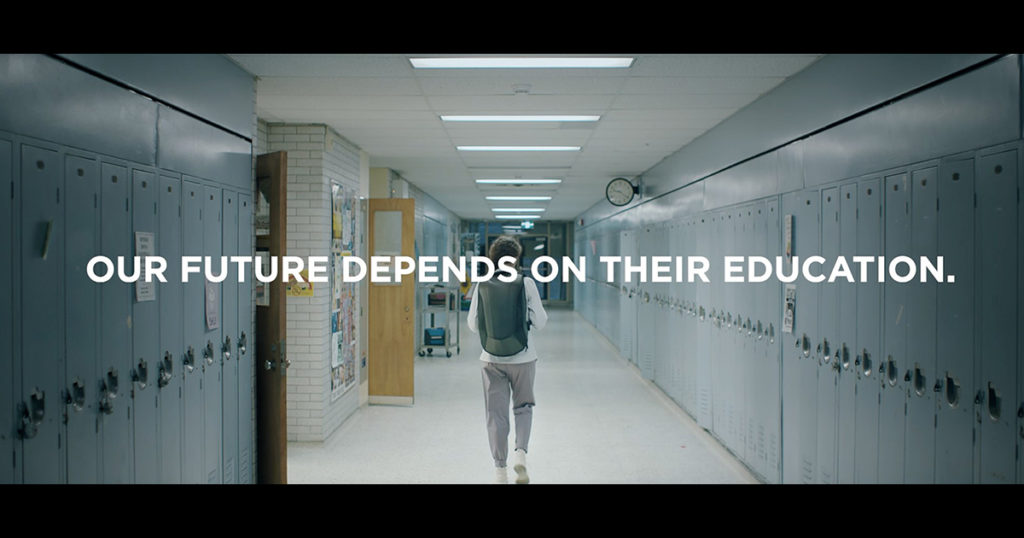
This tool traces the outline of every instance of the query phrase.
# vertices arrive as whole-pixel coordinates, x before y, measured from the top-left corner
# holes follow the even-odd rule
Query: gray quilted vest
[[[528,318],[526,294],[523,277],[520,273],[513,282],[505,282],[495,279],[479,282],[477,292],[478,296],[477,323],[481,344],[484,350],[493,356],[504,357],[515,355],[526,349],[528,342]]]

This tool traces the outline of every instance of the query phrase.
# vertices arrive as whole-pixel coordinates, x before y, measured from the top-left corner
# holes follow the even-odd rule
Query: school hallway
[[[540,354],[535,387],[536,401],[527,463],[531,484],[598,483],[757,483],[756,479],[727,451],[653,384],[641,378],[635,367],[620,357],[608,341],[571,309],[548,308],[549,324],[538,333]],[[324,442],[293,442],[288,444],[288,483],[313,483],[491,483],[494,476],[485,427],[479,355],[481,347],[476,335],[467,331],[465,312],[461,313],[462,353],[449,359],[442,356],[416,358],[414,406],[373,405],[361,407]],[[509,446],[514,449],[514,427],[510,428]]]

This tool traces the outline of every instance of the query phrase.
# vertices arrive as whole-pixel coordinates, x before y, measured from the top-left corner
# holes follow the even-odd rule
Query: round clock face
[[[628,204],[634,198],[634,187],[626,178],[615,178],[606,186],[606,198],[612,204],[616,206],[622,206]]]

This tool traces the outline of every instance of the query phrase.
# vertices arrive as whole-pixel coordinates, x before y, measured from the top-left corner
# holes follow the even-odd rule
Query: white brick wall
[[[287,255],[306,257],[330,255],[331,206],[330,185],[334,180],[351,189],[359,189],[359,149],[323,125],[266,124],[266,151],[288,151],[287,224]],[[314,297],[289,297],[287,307],[287,351],[291,364],[288,373],[287,396],[287,424],[289,441],[323,441],[358,407],[358,391],[351,390],[336,401],[331,401],[330,356],[330,290],[328,284],[314,285]]]

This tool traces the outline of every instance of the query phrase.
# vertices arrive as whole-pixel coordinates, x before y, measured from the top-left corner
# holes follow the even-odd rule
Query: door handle
[[[214,353],[212,342],[208,340],[207,344],[203,351],[203,355],[206,360],[207,365],[212,365],[214,361],[213,357]]]
[[[238,343],[238,349],[240,354],[243,355],[246,353],[247,340],[246,333],[243,331],[240,336]]]
[[[102,412],[109,415],[113,413],[113,400],[117,398],[118,388],[118,372],[115,368],[111,368],[101,382],[100,386],[102,394],[99,407]]]
[[[140,358],[136,367],[131,374],[133,381],[139,384],[140,390],[144,390],[147,386],[148,382],[148,364],[144,359]]]
[[[158,386],[161,388],[169,384],[172,377],[173,369],[173,358],[170,352],[166,351],[159,367]]]
[[[223,356],[225,360],[230,360],[230,355],[231,343],[230,336],[225,336],[225,341],[222,346],[222,350]]]
[[[264,364],[265,368],[265,370],[269,370],[268,371],[273,369],[275,365],[273,360],[266,360]]]
[[[28,403],[21,403],[22,418],[18,431],[22,439],[30,439],[35,437],[38,432],[38,426],[42,423],[45,416],[45,392],[37,388],[31,394]]]

